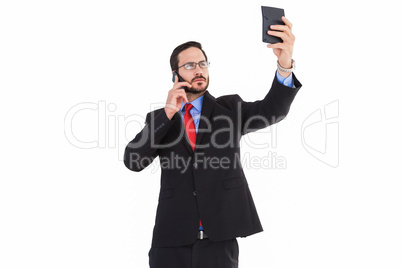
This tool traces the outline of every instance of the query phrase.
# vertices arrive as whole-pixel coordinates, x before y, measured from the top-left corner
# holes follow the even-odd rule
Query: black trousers
[[[194,243],[195,244],[177,247],[151,247],[149,254],[149,260],[150,268],[238,268],[238,259],[239,251],[238,244],[236,239],[218,242],[214,242],[207,239],[198,240]]]

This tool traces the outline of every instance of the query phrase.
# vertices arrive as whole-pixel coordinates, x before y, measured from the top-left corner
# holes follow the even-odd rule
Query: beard
[[[201,78],[204,78],[206,83],[206,85],[204,86],[201,85],[204,84],[200,82],[196,82],[196,85],[190,88],[187,88],[186,86],[185,92],[187,93],[194,94],[198,94],[202,93],[206,91],[209,85],[209,76],[207,80],[205,77],[197,77],[193,79],[193,80]],[[191,82],[190,84],[192,84]]]

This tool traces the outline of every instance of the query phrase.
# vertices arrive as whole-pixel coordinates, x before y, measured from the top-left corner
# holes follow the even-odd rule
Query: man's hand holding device
[[[172,89],[168,92],[168,95],[165,107],[164,109],[166,114],[169,119],[172,119],[175,113],[179,111],[181,107],[183,102],[188,102],[188,101],[184,87],[193,87],[187,82],[180,82],[178,74],[175,72],[173,72],[173,80],[174,84]]]
[[[288,19],[284,17],[284,10],[276,8],[268,7],[262,7],[263,21],[263,42],[270,43],[266,46],[269,48],[272,48],[275,55],[277,56],[279,65],[284,69],[290,69],[294,67],[294,61],[292,60],[294,41],[295,43],[295,37],[292,32],[292,23]],[[288,77],[292,72],[285,72],[278,68],[279,74],[284,77]]]

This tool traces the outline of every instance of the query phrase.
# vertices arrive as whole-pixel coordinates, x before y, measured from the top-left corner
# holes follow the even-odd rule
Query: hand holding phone
[[[185,81],[175,70],[173,73],[172,82],[175,83],[176,83],[176,77],[178,78],[178,82],[185,82]],[[184,86],[180,87],[185,90],[186,93],[188,91],[188,87]]]
[[[272,35],[270,35],[266,31],[271,30],[270,27],[272,25],[285,25],[285,24],[282,20],[282,16],[284,16],[284,9],[271,7],[263,6],[262,7],[262,15],[263,23],[262,34],[262,38],[263,42],[268,43],[274,44],[277,43],[281,43],[284,41],[280,38]]]
[[[164,110],[165,110],[166,115],[170,120],[174,115],[174,114],[178,112],[181,107],[183,102],[188,102],[187,96],[185,92],[187,88],[192,86],[189,83],[184,81],[177,72],[173,72],[173,76],[172,81],[173,79],[174,84],[173,88],[169,91]],[[183,89],[185,88],[184,92],[183,93]]]

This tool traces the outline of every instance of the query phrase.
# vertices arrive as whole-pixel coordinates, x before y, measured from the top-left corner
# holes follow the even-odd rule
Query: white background
[[[249,102],[264,97],[274,77],[276,58],[261,40],[261,5],[285,8],[285,14],[294,25],[293,31],[296,36],[294,58],[297,62],[296,74],[303,85],[292,106],[288,118],[276,126],[276,146],[260,149],[242,142],[242,153],[263,157],[270,151],[286,159],[286,169],[262,168],[246,168],[245,171],[265,232],[240,240],[240,267],[401,267],[402,237],[400,151],[401,147],[400,106],[400,9],[389,1],[79,1],[2,1],[0,8],[1,167],[0,196],[0,267],[147,267],[158,194],[160,170],[147,169],[139,173],[130,172],[122,163],[125,144],[140,130],[146,113],[165,102],[168,90],[172,87],[169,60],[172,50],[181,43],[192,40],[201,42],[211,62],[209,91],[215,96],[236,93]],[[329,109],[332,119],[314,124],[307,131],[302,124],[330,103]],[[76,113],[66,131],[65,120],[77,104],[97,108]],[[271,134],[266,131],[249,134],[248,139],[261,143],[269,141]],[[65,135],[73,132],[77,140],[98,143],[91,149],[81,148]],[[322,151],[313,156],[311,147]]]

